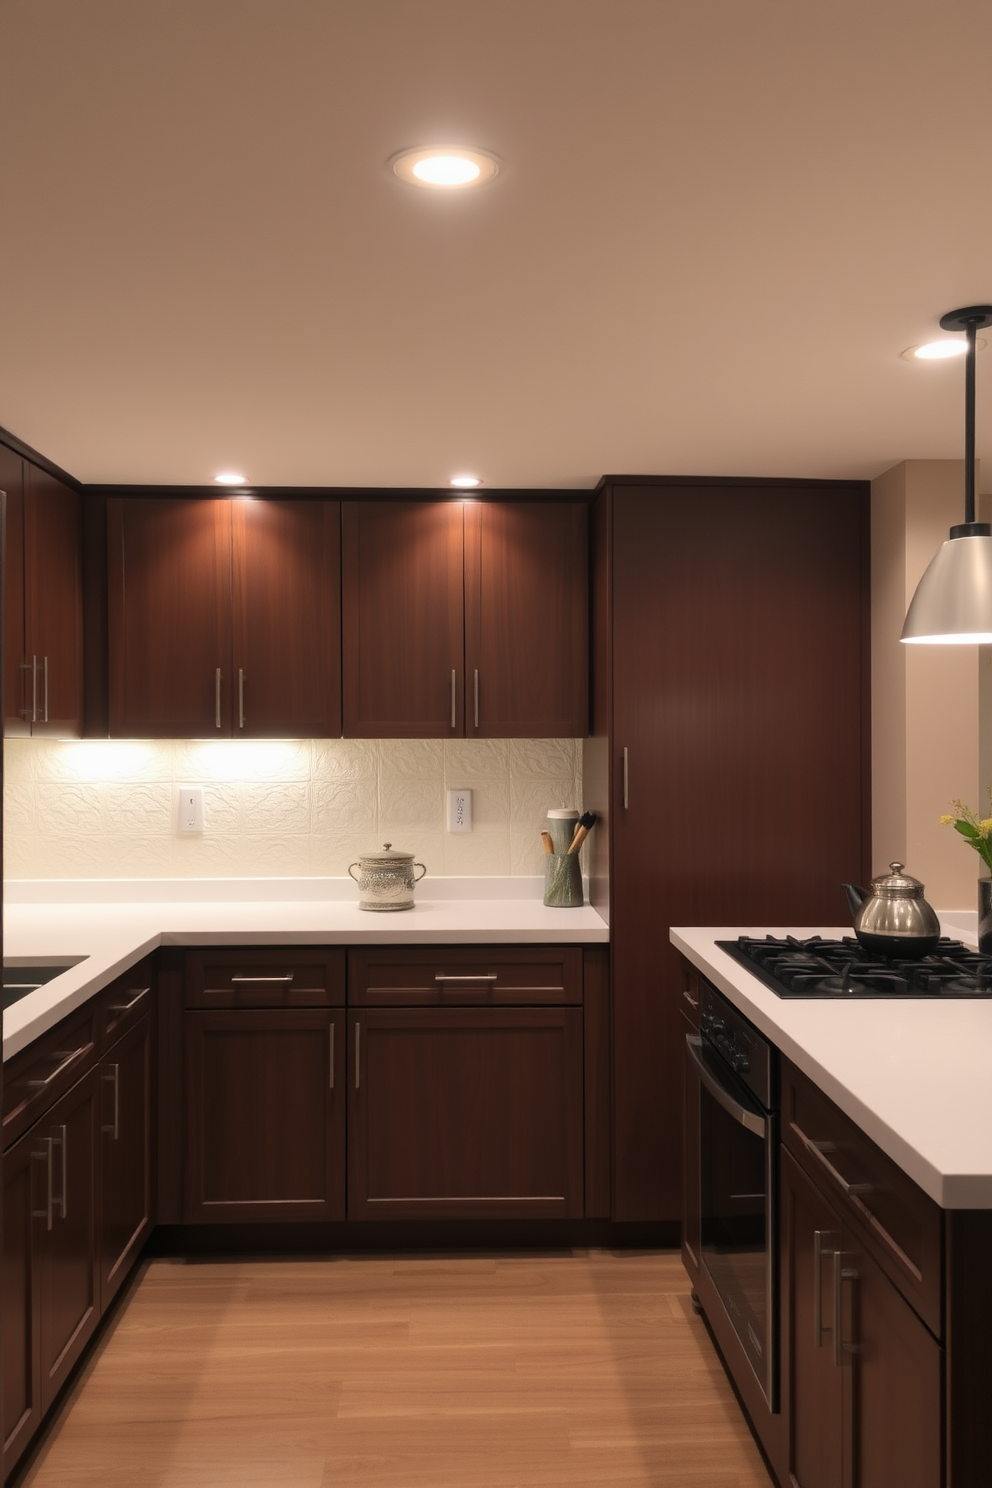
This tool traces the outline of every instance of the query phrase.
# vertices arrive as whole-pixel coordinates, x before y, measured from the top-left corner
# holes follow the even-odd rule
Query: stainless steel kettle
[[[903,863],[891,862],[889,874],[873,878],[870,894],[858,885],[843,884],[854,919],[854,934],[868,952],[877,956],[914,959],[930,954],[937,948],[941,936],[938,916],[923,896],[923,883],[904,872]]]

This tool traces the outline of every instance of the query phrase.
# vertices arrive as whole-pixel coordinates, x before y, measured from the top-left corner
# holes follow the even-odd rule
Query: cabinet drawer
[[[5,1065],[3,1087],[3,1147],[7,1147],[22,1134],[96,1062],[98,1032],[95,999],[72,1014]]]
[[[788,1061],[782,1060],[782,1134],[785,1145],[858,1234],[888,1276],[937,1337],[941,1331],[942,1221],[940,1208],[821,1091]]]
[[[419,949],[371,948],[349,951],[349,1002],[356,1005],[403,1006],[428,1005],[458,1006],[582,1004],[582,951],[578,948],[513,947],[485,948],[474,946],[465,948],[436,947]]]
[[[149,1011],[153,1001],[155,982],[153,958],[147,957],[114,981],[99,994],[97,1023],[101,1050],[107,1049]]]
[[[343,1005],[345,1000],[345,951],[320,948],[248,948],[240,947],[188,952],[185,961],[185,1005],[190,1008],[269,1008]]]

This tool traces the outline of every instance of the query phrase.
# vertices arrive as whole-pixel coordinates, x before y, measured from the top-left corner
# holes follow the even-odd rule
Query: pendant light
[[[948,312],[939,320],[943,330],[967,332],[965,372],[965,522],[951,527],[950,535],[923,574],[910,605],[900,639],[910,643],[953,644],[992,643],[992,524],[975,521],[975,366],[977,329],[992,324],[992,305],[978,305]]]

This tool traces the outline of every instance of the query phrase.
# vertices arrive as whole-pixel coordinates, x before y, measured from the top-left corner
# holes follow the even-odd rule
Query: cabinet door
[[[615,1100],[615,1220],[674,1221],[680,1213],[680,968],[675,948],[644,932],[645,924],[832,924],[846,865],[861,865],[867,791],[867,494],[857,486],[700,486],[613,487],[612,610],[611,870]],[[817,821],[816,851],[809,852],[810,811]]]
[[[46,1183],[51,1182],[51,1196],[44,1206],[51,1211],[51,1227],[46,1218],[38,1221],[40,1248],[42,1407],[46,1410],[78,1359],[98,1322],[98,1290],[95,1165],[97,1114],[97,1072],[93,1068],[52,1109],[39,1125],[46,1152]]]
[[[349,1015],[349,1218],[486,1217],[580,1217],[583,1211],[582,1080],[582,1014],[579,1008],[542,1008],[441,1010],[374,1009]]]
[[[82,687],[83,665],[82,636],[81,495],[25,460],[24,545],[25,660],[33,664],[28,684],[32,710],[32,733],[63,737],[80,735],[82,725]]]
[[[350,737],[453,737],[465,732],[463,556],[463,505],[459,502],[360,502],[342,503],[343,733]]]
[[[843,1354],[839,1336],[835,1336],[838,1321],[836,1303],[843,1299],[835,1289],[835,1257],[844,1255],[840,1218],[783,1148],[781,1154],[782,1310],[782,1403],[789,1416],[789,1467],[794,1488],[850,1488],[851,1472],[850,1454],[845,1445],[845,1415],[850,1413],[850,1356]]]
[[[588,734],[588,506],[581,504],[531,501],[514,503],[478,502],[465,506],[466,735],[470,737],[579,737]]]
[[[341,734],[340,591],[340,504],[329,500],[242,500],[232,502],[234,577],[234,707],[233,730],[234,737],[327,737]]]
[[[119,737],[229,737],[231,730],[232,704],[231,643],[231,549],[230,502],[208,499],[115,497],[108,500],[108,610],[110,734]]]
[[[0,1283],[0,1337],[2,1345],[3,1471],[6,1477],[25,1449],[41,1419],[40,1286],[38,1271],[38,1219],[34,1213],[44,1202],[46,1146],[28,1134],[11,1146],[3,1157],[3,1226],[2,1279]]]
[[[23,545],[24,541],[23,464],[21,457],[0,443],[0,490],[6,492],[3,571],[4,577],[4,731],[7,737],[29,735],[30,725],[26,712],[25,678],[24,589]]]
[[[187,1146],[185,1219],[189,1222],[329,1220],[344,1218],[344,1012],[302,1010],[189,1012],[185,1018],[187,1089]]]
[[[101,1149],[100,1248],[100,1309],[104,1310],[128,1273],[151,1227],[151,1018],[146,1013],[109,1051],[100,1065],[100,1145]]]

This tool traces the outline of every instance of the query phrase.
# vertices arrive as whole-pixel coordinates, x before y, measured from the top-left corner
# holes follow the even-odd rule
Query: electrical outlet
[[[204,829],[203,787],[180,787],[178,797],[178,833],[183,834],[193,834],[202,833]]]
[[[459,788],[447,790],[447,830],[452,833],[466,833],[472,831],[472,789]]]

